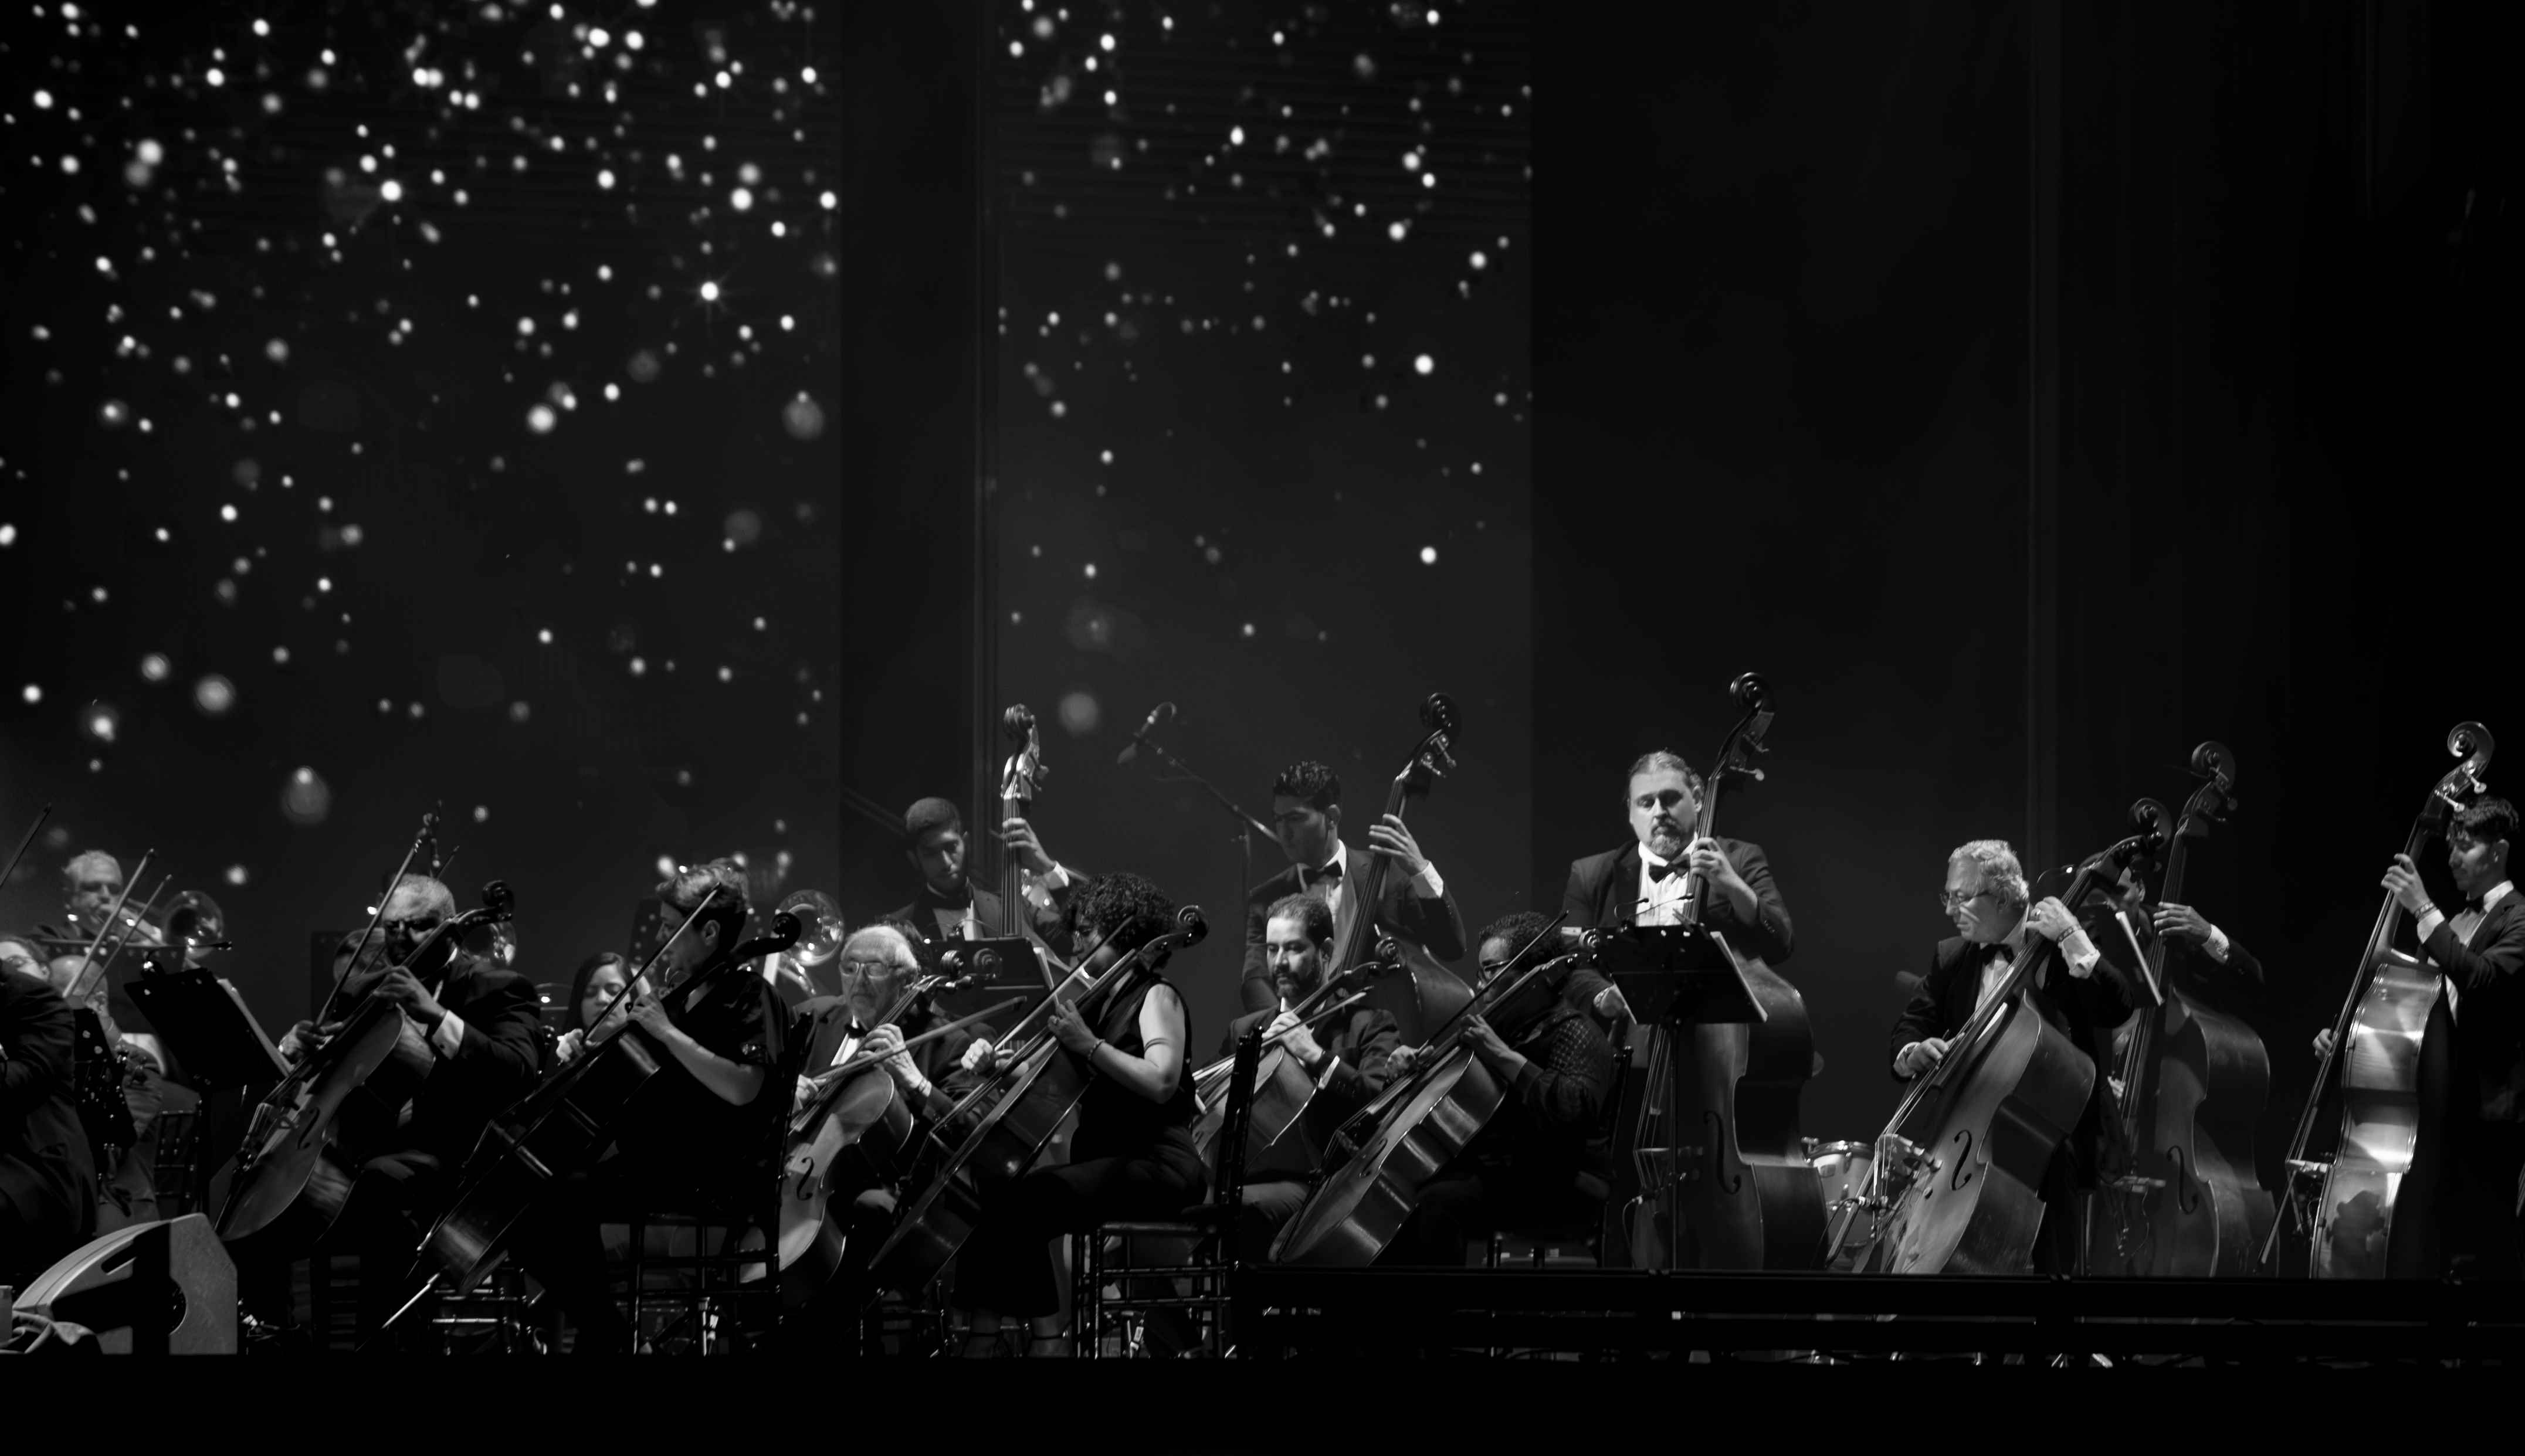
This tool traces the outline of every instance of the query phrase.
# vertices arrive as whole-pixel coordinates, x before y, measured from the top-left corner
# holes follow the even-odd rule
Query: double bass
[[[1038,721],[1021,703],[1005,709],[1002,726],[1016,748],[1004,765],[1000,793],[1001,821],[1027,817],[1042,783],[1050,774],[1043,761]],[[1027,940],[1035,948],[1045,985],[1049,987],[1069,970],[1037,929],[1030,911],[1035,881],[1013,850],[1003,850],[1000,887],[1004,924],[987,932],[1004,938]]]
[[[421,1291],[444,1281],[459,1294],[470,1290],[504,1258],[518,1227],[556,1180],[592,1165],[637,1109],[636,1096],[672,1057],[668,1051],[634,1021],[624,1021],[516,1105],[491,1120],[461,1175],[454,1199],[424,1237],[415,1270],[435,1265]],[[797,915],[776,913],[768,935],[734,946],[667,990],[661,997],[670,1015],[729,981],[750,975],[751,961],[794,946],[804,931]],[[631,997],[720,893],[715,886],[616,995],[617,1003]],[[785,1097],[785,1089],[767,1083],[761,1095]],[[592,1024],[602,1029],[608,1020],[602,1012]]]
[[[407,970],[434,990],[464,937],[479,926],[504,922],[513,916],[515,898],[507,883],[494,880],[481,889],[482,905],[442,920],[399,965],[355,967],[345,981],[360,1003],[340,1030],[300,1061],[266,1096],[253,1113],[217,1229],[223,1242],[238,1243],[289,1218],[303,1239],[319,1238],[342,1211],[356,1175],[357,1154],[342,1155],[348,1122],[363,1108],[388,1119],[419,1091],[434,1066],[434,1057],[415,1023],[400,1006],[364,993],[391,970]]]
[[[2302,1228],[2306,1221],[2301,1180],[2316,1184],[2308,1273],[2317,1280],[2386,1278],[2397,1198],[2417,1147],[2419,1112],[2418,1077],[2430,1016],[2443,991],[2443,976],[2413,955],[2394,947],[2404,911],[2389,893],[2363,950],[2347,998],[2333,1025],[2332,1049],[2319,1065],[2283,1165],[2289,1177],[2291,1220]],[[2415,861],[2433,839],[2442,838],[2453,813],[2487,792],[2486,774],[2496,743],[2481,722],[2464,721],[2450,731],[2446,750],[2460,761],[2429,791],[2401,850]],[[2338,1060],[2340,1110],[2337,1149],[2328,1160],[2310,1158],[2307,1150]],[[2276,1252],[2282,1226],[2276,1221],[2261,1257],[2269,1261]]]
[[[2261,1041],[2244,1021],[2207,1005],[2167,979],[2167,962],[2181,947],[2160,935],[2147,947],[2143,967],[2149,998],[2141,1005],[2121,1061],[2120,1144],[2133,1163],[2101,1196],[2108,1216],[2093,1221],[2088,1266],[2091,1273],[2181,1277],[2247,1274],[2273,1214],[2272,1198],[2255,1181],[2252,1138],[2268,1093],[2270,1065]],[[2190,848],[2234,806],[2235,764],[2224,745],[2206,741],[2195,749],[2191,767],[2205,780],[2187,801],[2173,830],[2156,900],[2181,902]],[[2147,800],[2133,809],[2161,827],[2168,816],[2160,803]]]
[[[1871,1168],[1869,1197],[1890,1181],[1902,1189],[1875,1239],[1856,1268],[1860,1273],[2025,1274],[2043,1221],[2042,1179],[2054,1152],[2075,1128],[2093,1091],[2098,1068],[2087,1050],[2042,1016],[2030,996],[2049,967],[2062,962],[2058,945],[2018,926],[2026,946],[1999,988],[1952,1039],[1945,1058],[1913,1082],[1881,1136]],[[2085,861],[2060,898],[2072,913],[2130,862],[2157,849],[2162,838],[2152,826]],[[1900,1168],[1888,1168],[1895,1152],[1916,1146]]]
[[[1394,1082],[1337,1131],[1327,1151],[1328,1174],[1306,1205],[1281,1228],[1268,1254],[1274,1263],[1330,1267],[1364,1267],[1383,1253],[1414,1211],[1421,1189],[1470,1145],[1507,1099],[1508,1090],[1464,1040],[1463,1029],[1476,1014],[1486,1019],[1502,1039],[1512,1043],[1529,1028],[1558,1007],[1567,972],[1583,958],[1584,950],[1560,954],[1522,969],[1518,963],[1560,941],[1557,932],[1563,915],[1476,990],[1426,1044],[1431,1055],[1410,1074]]]
[[[1358,1003],[1394,1015],[1402,1041],[1414,1043],[1458,1014],[1471,994],[1461,978],[1421,947],[1379,932],[1374,917],[1385,891],[1388,858],[1375,854],[1359,883],[1345,891],[1334,948],[1319,986],[1293,1009],[1312,1024]],[[1271,1148],[1303,1123],[1317,1089],[1277,1037],[1265,1044],[1255,1072],[1255,1097],[1246,1135],[1249,1158]],[[1457,766],[1452,747],[1462,731],[1454,702],[1442,694],[1431,694],[1420,706],[1424,732],[1390,782],[1382,814],[1400,817],[1410,798],[1425,794],[1432,782]],[[1195,1149],[1206,1161],[1214,1157],[1214,1143],[1225,1117],[1231,1056],[1195,1074],[1200,1114],[1194,1129]],[[1308,1163],[1319,1165],[1318,1149],[1309,1149]]]
[[[868,1287],[872,1298],[888,1290],[916,1293],[930,1284],[969,1238],[981,1215],[986,1194],[1027,1173],[1076,1108],[1094,1073],[1037,1022],[1055,998],[1075,1006],[1092,1024],[1113,999],[1130,990],[1145,967],[1207,937],[1207,925],[1199,906],[1186,905],[1176,911],[1175,928],[1125,953],[1093,979],[1083,971],[1094,951],[1002,1040],[1009,1058],[924,1132],[916,1150],[911,1180],[923,1189],[905,1207],[892,1234],[871,1258]],[[987,1100],[992,1104],[976,1118],[970,1115]]]
[[[1826,1232],[1821,1189],[1804,1150],[1798,1113],[1800,1094],[1815,1064],[1810,1027],[1801,994],[1758,957],[1741,956],[1714,931],[1710,937],[1736,963],[1763,1014],[1759,1022],[1653,1027],[1631,1162],[1639,1190],[1620,1207],[1624,1246],[1633,1269],[1672,1268],[1677,1222],[1691,1237],[1693,1267],[1708,1269],[1811,1268]],[[1733,680],[1729,693],[1744,713],[1723,741],[1700,800],[1691,839],[1711,837],[1722,785],[1732,776],[1763,777],[1751,760],[1774,716],[1766,684],[1750,671]],[[1701,924],[1708,887],[1697,874],[1689,881],[1682,923]]]

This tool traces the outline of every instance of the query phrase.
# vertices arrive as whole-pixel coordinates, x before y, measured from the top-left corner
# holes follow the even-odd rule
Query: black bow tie
[[[1311,887],[1324,880],[1341,881],[1344,873],[1343,866],[1338,860],[1325,865],[1303,870],[1302,880],[1305,885]]]
[[[2486,911],[2486,897],[2476,897],[2465,901],[2463,908],[2466,912],[2479,914]]]
[[[1665,878],[1687,868],[1679,863],[1670,862],[1661,864],[1658,863],[1648,863],[1648,872],[1653,883],[1662,882]]]

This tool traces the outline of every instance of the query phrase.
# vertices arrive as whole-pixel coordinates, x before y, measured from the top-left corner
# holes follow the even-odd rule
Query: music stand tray
[[[977,974],[977,979],[966,989],[938,995],[933,998],[940,1013],[951,1020],[979,1011],[1013,996],[1025,996],[1025,1006],[1013,1012],[1011,1019],[1029,1013],[1049,995],[1045,972],[1032,940],[1014,938],[947,942],[940,948],[949,975]]]
[[[143,976],[128,983],[128,991],[190,1077],[212,1086],[261,1092],[287,1075],[288,1066],[235,990],[205,967]]]
[[[1717,934],[1699,926],[1617,927],[1602,932],[1595,950],[1597,966],[1619,991],[1641,1024],[1759,1024],[1767,1019],[1737,955]]]

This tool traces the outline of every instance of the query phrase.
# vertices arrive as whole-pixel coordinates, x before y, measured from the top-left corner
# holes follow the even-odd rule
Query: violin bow
[[[47,803],[40,806],[38,813],[8,861],[5,870],[0,870],[0,888],[5,888],[34,842],[42,826],[47,820],[53,808]]]

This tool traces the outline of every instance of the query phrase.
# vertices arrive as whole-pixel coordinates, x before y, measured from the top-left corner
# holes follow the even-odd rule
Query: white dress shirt
[[[1638,879],[1638,892],[1634,904],[1634,924],[1642,926],[1669,926],[1681,924],[1683,906],[1690,897],[1690,871],[1679,864],[1661,879],[1653,874],[1653,869],[1665,867],[1671,862],[1658,855],[1644,845],[1640,848],[1641,863]]]
[[[1339,867],[1340,873],[1329,878],[1316,880],[1310,886],[1302,876],[1302,890],[1321,897],[1330,912],[1338,917],[1347,891],[1349,875],[1345,845],[1336,837],[1329,848],[1327,858],[1317,867],[1318,871]],[[1444,895],[1444,883],[1434,862],[1429,860],[1422,871],[1411,879],[1413,893],[1420,898],[1438,898]]]

